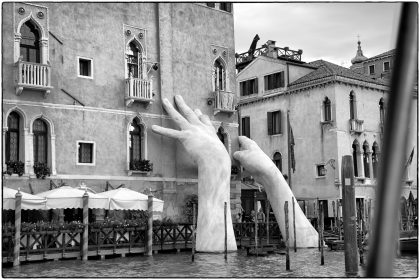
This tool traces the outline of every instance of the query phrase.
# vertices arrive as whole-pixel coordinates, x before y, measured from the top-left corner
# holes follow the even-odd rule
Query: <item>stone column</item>
[[[28,157],[27,163],[26,161],[28,172],[30,175],[34,175],[33,164],[34,166],[33,146],[34,134],[32,133],[28,133],[28,137],[26,143],[25,155],[26,153]]]
[[[21,34],[19,33],[15,33],[14,36],[14,63],[15,63],[19,60],[20,54],[20,48]]]
[[[23,161],[25,165],[24,168],[24,172],[25,174],[29,174],[31,165],[30,164],[30,159],[28,146],[26,144],[29,140],[29,130],[28,128],[24,128],[23,141],[23,147],[24,159]]]
[[[46,65],[49,59],[48,54],[49,56],[48,47],[48,39],[44,38],[43,37],[40,41],[41,53],[41,63]]]
[[[50,139],[51,147],[51,173],[52,175],[56,175],[57,174],[56,169],[56,156],[55,141],[56,137],[55,134],[52,134]]]

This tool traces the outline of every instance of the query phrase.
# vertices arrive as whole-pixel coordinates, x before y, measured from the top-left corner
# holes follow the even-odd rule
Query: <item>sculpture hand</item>
[[[258,180],[260,178],[268,175],[272,172],[278,171],[272,160],[266,155],[254,141],[245,136],[239,136],[238,138],[241,149],[241,151],[238,151],[233,154],[233,157],[240,162],[240,163],[245,169],[249,173]]]
[[[218,137],[214,128],[208,116],[203,114],[199,109],[192,110],[190,107],[188,107],[181,96],[177,95],[175,98],[175,102],[182,115],[178,112],[166,98],[163,99],[163,106],[169,115],[180,128],[182,130],[176,130],[153,125],[152,129],[155,133],[179,140],[187,152],[199,166],[208,165],[214,165],[214,167],[228,165],[230,170],[230,158],[223,144]]]

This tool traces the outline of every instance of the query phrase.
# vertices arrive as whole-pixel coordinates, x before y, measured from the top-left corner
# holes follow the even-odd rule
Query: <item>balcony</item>
[[[364,129],[363,125],[364,121],[362,120],[355,119],[351,119],[349,120],[350,124],[350,132],[357,133],[363,133]]]
[[[44,92],[44,97],[48,96],[52,88],[51,83],[51,66],[47,64],[42,64],[30,62],[19,60],[17,63],[17,73],[16,77],[17,81],[16,90],[16,95],[20,95],[24,89],[29,89],[36,90]]]
[[[215,115],[220,112],[224,112],[230,114],[236,112],[235,105],[236,105],[235,96],[233,93],[224,91],[215,91],[214,94],[214,115]]]
[[[153,103],[152,80],[143,79],[135,78],[128,78],[125,82],[125,98],[126,106],[130,106],[134,102],[139,102],[144,103],[148,106]]]

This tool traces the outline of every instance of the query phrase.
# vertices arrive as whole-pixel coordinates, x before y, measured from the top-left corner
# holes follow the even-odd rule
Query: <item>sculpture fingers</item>
[[[197,116],[190,107],[186,104],[181,95],[176,95],[175,97],[175,101],[179,110],[188,121],[193,124],[200,124],[200,122]]]
[[[245,136],[238,136],[238,140],[241,148],[243,150],[248,150],[254,148],[259,146],[252,140]]]
[[[181,131],[176,130],[162,127],[157,125],[153,125],[152,127],[152,131],[160,135],[166,136],[172,138],[178,139],[182,139],[184,137],[184,133]]]
[[[166,97],[162,101],[164,109],[168,114],[181,129],[185,129],[189,127],[190,125],[188,121],[177,111],[169,101]]]
[[[245,165],[243,164],[247,161],[246,160],[248,152],[248,151],[237,151],[233,154],[233,158],[241,163],[241,165]]]
[[[211,121],[207,115],[200,113],[202,112],[198,109],[195,109],[199,111],[199,113],[198,115],[196,111],[196,113],[199,119],[202,123],[206,125],[214,127],[213,126],[211,122]]]

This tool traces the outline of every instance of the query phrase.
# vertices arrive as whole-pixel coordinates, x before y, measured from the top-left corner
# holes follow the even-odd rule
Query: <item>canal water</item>
[[[290,265],[291,271],[286,271],[285,263],[286,255],[274,254],[262,257],[248,256],[244,250],[228,254],[227,262],[222,254],[195,254],[195,261],[191,263],[191,252],[185,252],[169,254],[157,254],[150,257],[141,255],[122,258],[83,261],[79,260],[64,260],[23,264],[17,267],[3,268],[2,277],[52,277],[57,278],[61,277],[72,278],[88,277],[97,278],[122,278],[131,277],[140,278],[145,277],[149,278],[154,277],[164,278],[173,277],[189,278],[194,277],[238,277],[243,278],[250,277],[254,278],[271,277],[309,277],[313,278],[324,277],[346,277],[344,263],[344,252],[325,250],[325,265],[320,266],[320,252],[316,249],[300,249],[294,254],[293,249],[290,255]],[[403,256],[395,259],[394,268],[394,277],[418,277],[418,255]],[[363,266],[359,268],[359,276],[364,277],[365,270]]]

